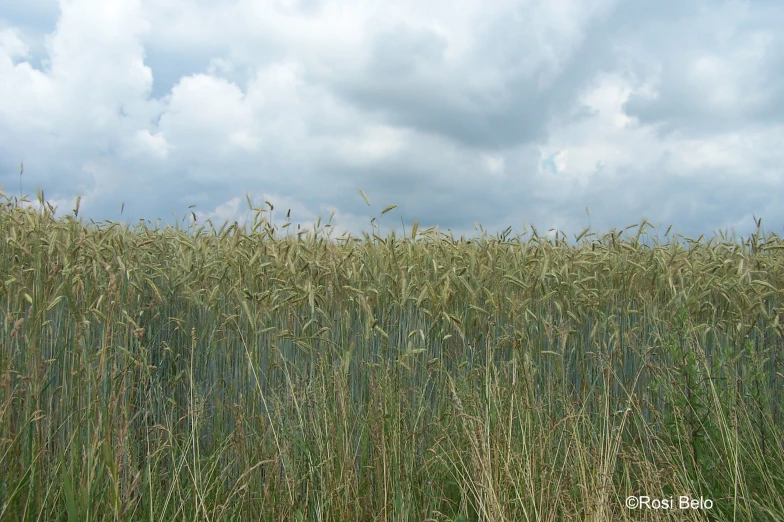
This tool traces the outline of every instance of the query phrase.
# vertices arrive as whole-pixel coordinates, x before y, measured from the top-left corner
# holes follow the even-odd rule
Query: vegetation
[[[648,222],[600,238],[586,230],[571,246],[563,239],[490,237],[456,240],[434,230],[339,240],[324,237],[323,228],[284,237],[257,208],[251,231],[236,224],[219,229],[85,224],[74,216],[56,219],[40,193],[41,211],[7,201],[0,209],[0,296],[5,323],[0,334],[0,520],[275,520],[784,520],[784,433],[782,429],[784,243],[759,231],[743,241],[672,239],[664,245],[647,233]],[[655,500],[674,499],[675,507],[628,509],[626,498],[645,495]],[[679,509],[680,495],[703,501],[702,509]]]

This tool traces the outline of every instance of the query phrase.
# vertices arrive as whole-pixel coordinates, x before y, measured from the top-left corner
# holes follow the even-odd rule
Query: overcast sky
[[[766,231],[784,235],[784,12],[781,1],[567,0],[358,1],[354,0],[0,0],[0,184],[11,197],[22,190],[32,200],[40,187],[62,216],[73,210],[76,196],[82,196],[80,215],[95,220],[175,222],[174,216],[216,224],[248,218],[247,193],[258,207],[270,200],[277,224],[289,219],[306,227],[333,214],[334,233],[372,231],[369,221],[390,204],[398,207],[377,220],[383,230],[435,226],[458,237],[476,235],[479,226],[493,235],[511,226],[518,233],[531,223],[542,233],[554,228],[573,236],[587,226],[600,233],[647,221],[692,237],[734,228],[740,236],[754,229],[753,215],[762,218]],[[369,208],[358,191],[361,187],[371,201]]]

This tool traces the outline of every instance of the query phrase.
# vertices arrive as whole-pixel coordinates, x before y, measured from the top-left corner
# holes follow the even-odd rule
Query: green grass
[[[253,228],[153,229],[91,224],[23,208],[7,199],[0,211],[0,297],[5,324],[0,335],[0,520],[420,520],[784,520],[784,437],[782,432],[784,243],[778,237],[757,232],[740,244],[723,239],[661,244],[646,231],[647,222],[600,238],[586,231],[576,245],[540,238],[457,240],[431,229],[397,237],[332,240],[319,227],[296,238],[281,236],[257,208]],[[629,510],[624,501],[630,494],[664,500],[684,495],[712,500],[711,510]]]

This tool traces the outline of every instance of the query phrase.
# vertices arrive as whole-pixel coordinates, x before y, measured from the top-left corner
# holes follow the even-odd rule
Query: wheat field
[[[5,196],[0,211],[0,300],[4,322],[0,340],[0,520],[83,521],[364,520],[437,521],[784,520],[784,370],[784,242],[759,230],[740,242],[721,236],[709,240],[652,236],[647,222],[599,237],[587,230],[572,244],[532,233],[528,239],[499,236],[468,240],[417,227],[402,236],[332,239],[319,226],[296,235],[278,229],[255,207],[253,226],[157,227],[86,223],[72,216],[56,219],[40,193],[41,211],[27,209]],[[700,507],[629,507],[628,497],[664,500],[685,497],[701,501]]]

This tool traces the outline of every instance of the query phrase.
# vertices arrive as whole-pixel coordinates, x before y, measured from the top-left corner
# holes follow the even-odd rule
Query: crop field
[[[328,237],[320,225],[300,234],[273,226],[260,208],[249,226],[160,227],[86,223],[72,216],[56,219],[39,194],[43,210],[25,209],[7,199],[0,209],[0,521],[333,520],[465,521],[784,520],[784,240],[760,230],[743,240],[723,237],[691,239],[653,235],[647,222],[600,236],[587,231],[570,243],[537,234],[457,239],[433,229],[341,240]]]

